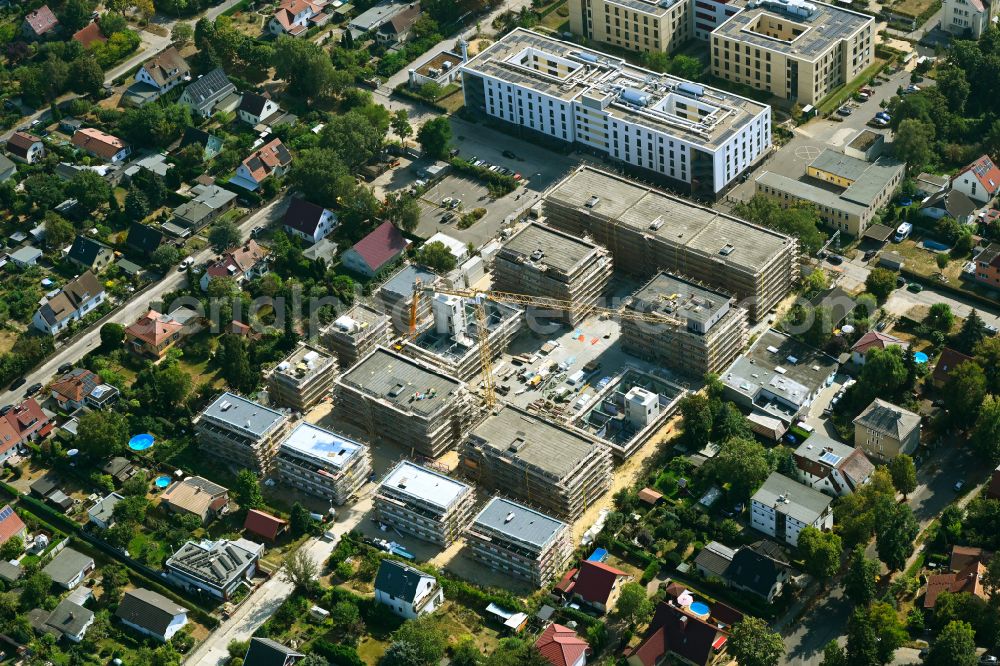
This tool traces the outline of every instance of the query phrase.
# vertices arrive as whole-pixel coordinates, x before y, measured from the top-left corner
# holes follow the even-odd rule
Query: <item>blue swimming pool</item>
[[[131,450],[138,451],[143,451],[152,447],[154,443],[154,437],[150,434],[139,434],[132,437],[127,445]]]
[[[165,475],[161,475],[156,478],[154,482],[155,486],[162,489],[168,487],[171,481],[171,477]]]
[[[923,352],[914,352],[914,358],[915,362],[919,364],[925,364],[929,361],[927,354]]]
[[[705,603],[696,601],[692,603],[689,607],[691,612],[699,616],[707,616],[710,611],[709,606]]]

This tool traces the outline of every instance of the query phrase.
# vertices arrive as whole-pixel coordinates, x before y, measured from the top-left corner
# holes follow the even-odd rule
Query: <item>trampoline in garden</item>
[[[919,364],[925,364],[929,361],[927,354],[923,352],[914,352],[914,358],[915,362]]]
[[[152,447],[154,443],[154,437],[150,434],[138,434],[131,438],[128,444],[129,449],[136,451],[143,451]]]
[[[165,489],[170,485],[171,481],[171,477],[166,475],[161,475],[156,478],[154,482],[155,486],[160,489]]]

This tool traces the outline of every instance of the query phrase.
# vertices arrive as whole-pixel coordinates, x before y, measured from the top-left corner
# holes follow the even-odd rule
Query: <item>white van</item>
[[[894,238],[894,242],[899,243],[908,238],[912,230],[912,224],[905,222],[900,224],[897,228]]]
[[[179,270],[183,271],[190,267],[190,266],[194,264],[194,257],[189,256],[180,262],[179,266]]]
[[[584,379],[585,375],[584,371],[578,370],[567,377],[566,383],[571,386],[575,385],[580,382]]]

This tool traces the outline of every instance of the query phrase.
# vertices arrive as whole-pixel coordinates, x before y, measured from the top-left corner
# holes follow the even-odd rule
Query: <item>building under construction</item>
[[[552,312],[553,316],[574,326],[587,315],[587,306],[595,306],[613,274],[612,260],[606,249],[583,239],[583,234],[571,235],[537,223],[529,223],[504,242],[494,259],[493,276],[493,290],[572,301],[581,306],[570,311]],[[528,307],[528,314],[541,311]]]
[[[536,587],[544,587],[561,574],[568,562],[573,550],[569,526],[563,522],[523,505],[501,497],[493,497],[479,513],[466,533],[466,540],[474,557],[492,569],[527,580]]]
[[[335,354],[341,367],[350,367],[373,350],[377,345],[387,345],[390,339],[389,316],[365,304],[357,304],[339,317],[321,332],[321,342],[330,351]]]
[[[432,284],[439,278],[435,273],[424,267],[408,264],[383,283],[378,290],[378,297],[389,316],[392,326],[396,333],[404,334],[409,331],[412,312],[411,308],[415,293],[415,283],[426,285]],[[415,322],[419,324],[431,316],[430,299],[417,288],[417,305],[415,309]]]
[[[433,324],[402,345],[402,352],[424,362],[432,364],[463,381],[469,381],[481,373],[480,340],[480,326],[476,313],[476,303],[471,299],[451,295],[426,292],[420,297],[432,303]],[[523,312],[520,308],[491,301],[483,301],[491,355],[494,359],[506,350],[511,340],[520,329]]]
[[[671,371],[698,378],[708,373],[719,373],[726,369],[745,348],[748,338],[748,312],[735,304],[735,298],[722,292],[667,273],[659,273],[634,294],[627,308],[639,312],[660,314],[680,321],[676,324],[641,321],[626,319],[621,322],[621,347],[628,353],[663,365]]]
[[[300,342],[296,349],[266,374],[269,394],[275,404],[286,406],[303,413],[329,395],[336,374],[337,364],[333,357]]]
[[[430,542],[446,547],[458,539],[469,523],[475,501],[475,495],[471,486],[429,469],[405,460],[397,464],[385,477],[375,492],[373,503],[377,520],[400,531]]]
[[[657,190],[632,180],[584,165],[552,187],[545,196],[542,210],[548,225],[577,237],[588,236],[610,249],[617,267],[638,277],[648,277],[660,271],[682,275],[734,295],[755,321],[759,320],[787,294],[798,277],[798,243],[795,238],[750,223],[741,219]]]
[[[364,430],[370,439],[392,443],[434,459],[459,444],[480,408],[468,391],[465,383],[426,364],[381,347],[377,348],[341,376],[335,384],[336,413],[350,423]]]
[[[229,392],[219,396],[193,420],[202,453],[224,464],[248,469],[265,476],[269,471],[280,443],[291,424],[287,413],[266,407],[260,404]]]
[[[546,421],[509,404],[473,429],[461,448],[461,458],[465,473],[483,487],[509,494],[554,515],[571,520],[578,518],[587,507],[611,487],[612,453],[607,445],[569,427]]]

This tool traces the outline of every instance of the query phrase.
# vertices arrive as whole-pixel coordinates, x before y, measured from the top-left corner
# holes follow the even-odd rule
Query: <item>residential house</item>
[[[115,456],[110,459],[101,466],[101,473],[111,476],[116,484],[120,486],[126,481],[134,476],[140,470],[127,459],[120,456]]]
[[[586,604],[600,613],[610,613],[615,607],[623,584],[633,581],[633,575],[598,561],[584,560],[578,568],[567,573],[557,587],[557,591],[571,598]]]
[[[17,168],[13,161],[0,153],[0,183],[4,182],[16,175]]]
[[[913,455],[920,443],[920,415],[881,399],[877,398],[854,419],[855,433],[855,447],[860,448],[869,455],[881,461],[886,461],[902,453]]]
[[[268,638],[251,637],[247,652],[243,660],[243,666],[292,666],[301,659],[305,658],[305,655]]]
[[[51,433],[53,426],[49,418],[34,398],[29,398],[8,411],[4,417],[18,444],[30,441],[37,441],[46,437]],[[0,432],[4,431],[0,427]]]
[[[17,267],[25,268],[36,265],[39,259],[41,259],[44,253],[37,247],[30,245],[25,245],[8,255],[10,259]]]
[[[33,134],[23,131],[15,131],[6,142],[6,149],[13,159],[29,164],[33,164],[43,158],[45,154],[45,148],[41,139]]]
[[[208,266],[202,275],[199,283],[202,290],[207,291],[210,281],[215,278],[230,278],[241,284],[246,280],[253,279],[268,272],[269,250],[260,246],[251,238],[241,247],[228,251],[218,260]]]
[[[235,86],[227,77],[223,69],[217,68],[191,82],[186,88],[180,98],[178,103],[191,109],[192,113],[207,119],[217,112],[228,112],[234,110],[240,104],[240,96],[237,92]]]
[[[589,645],[584,639],[580,638],[574,630],[559,624],[551,623],[546,628],[534,644],[541,656],[553,666],[585,666],[590,650]]]
[[[940,21],[940,27],[959,38],[966,39],[979,40],[990,25],[994,25],[997,19],[997,13],[1000,4],[993,0],[945,0]]]
[[[114,515],[114,507],[125,498],[117,492],[113,492],[98,500],[88,511],[88,521],[103,530],[109,529],[115,524]]]
[[[202,151],[202,161],[208,161],[212,159],[220,153],[223,147],[223,143],[222,139],[201,129],[193,127],[187,127],[178,150],[183,150],[188,147],[194,145],[201,147]]]
[[[108,246],[90,237],[78,234],[68,253],[67,257],[83,270],[90,270],[98,274],[113,262],[114,256],[113,250]]]
[[[28,613],[28,620],[33,629],[40,633],[53,634],[57,639],[64,638],[74,643],[78,643],[83,640],[87,631],[94,621],[94,613],[81,605],[67,598],[61,601],[52,612],[41,609],[34,609]]]
[[[899,347],[905,351],[909,348],[909,343],[887,333],[872,329],[866,333],[851,346],[852,361],[859,365],[864,365],[866,354],[872,349],[886,350],[891,347]]]
[[[166,354],[183,336],[186,330],[186,324],[171,315],[162,314],[154,310],[150,310],[125,329],[126,341],[129,348],[133,353],[158,360],[163,358]]]
[[[245,158],[237,169],[236,174],[229,182],[233,185],[241,187],[250,191],[256,191],[260,186],[262,182],[273,175],[279,177],[286,173],[291,163],[291,155],[279,138],[275,138]]]
[[[956,174],[951,181],[951,188],[961,192],[980,204],[989,203],[997,194],[1000,189],[1000,170],[987,155],[983,155]]]
[[[330,15],[322,13],[326,4],[325,0],[282,0],[276,12],[268,24],[268,30],[273,35],[280,35],[284,34],[295,37],[304,35],[312,25],[319,25],[329,20]]]
[[[12,585],[20,579],[24,572],[19,563],[14,563],[4,560],[0,560],[0,580]]]
[[[88,270],[68,283],[53,297],[43,302],[33,316],[33,325],[39,330],[50,335],[55,336],[65,330],[72,323],[80,319],[104,302],[106,293],[103,286],[93,273]]]
[[[663,601],[658,604],[647,630],[639,645],[625,653],[627,666],[658,666],[665,663],[671,663],[671,658],[679,663],[694,666],[708,666],[719,661],[728,640],[728,633],[716,623],[709,622],[670,601]]]
[[[805,485],[834,496],[842,496],[853,493],[870,480],[875,467],[861,450],[835,440],[821,433],[817,432],[804,441],[795,451],[793,455],[796,464],[798,480]]]
[[[274,115],[280,113],[280,108],[278,104],[267,95],[261,95],[254,93],[248,92],[244,93],[237,113],[240,120],[254,127]],[[290,0],[294,3],[300,3],[306,5],[311,4],[305,0]]]
[[[987,566],[982,560],[977,558],[969,562],[960,570],[946,573],[932,574],[927,577],[927,585],[924,597],[923,608],[930,610],[935,608],[937,600],[941,593],[948,592],[952,594],[967,593],[980,598],[985,601],[989,599],[989,595],[984,585],[984,577],[987,571]]]
[[[128,248],[145,259],[149,259],[153,253],[162,243],[164,239],[163,232],[156,228],[137,222],[132,222],[126,240],[126,244]]]
[[[247,514],[244,525],[244,530],[261,537],[272,543],[276,541],[277,537],[288,528],[288,522],[263,511],[252,509]]]
[[[388,559],[382,559],[374,583],[376,603],[388,606],[392,612],[406,619],[411,619],[435,611],[444,601],[443,590],[434,577],[404,563]]]
[[[0,508],[0,545],[4,544],[12,538],[17,537],[23,539],[27,532],[27,527],[11,506],[7,504]]]
[[[761,540],[751,545],[733,549],[714,541],[709,543],[698,553],[694,563],[699,573],[706,578],[720,580],[730,587],[754,594],[770,602],[780,595],[791,574],[791,569],[787,556],[776,543]]]
[[[363,276],[371,278],[397,260],[404,252],[410,243],[391,222],[386,221],[353,246],[344,252],[342,256],[342,262],[348,269]]]
[[[36,9],[30,11],[25,17],[22,23],[22,34],[29,39],[39,39],[49,35],[58,27],[59,22],[55,15],[46,4]]]
[[[46,566],[42,568],[42,572],[48,575],[56,585],[68,590],[74,589],[83,581],[85,577],[95,569],[95,563],[92,557],[68,547],[61,550]]]
[[[961,571],[973,563],[980,562],[987,565],[995,553],[976,547],[970,547],[953,545],[951,551],[949,565],[949,569],[953,572]]]
[[[773,472],[751,498],[751,526],[781,542],[797,546],[800,531],[808,526],[827,531],[833,528],[832,498],[777,472]]]
[[[213,541],[188,541],[163,564],[169,581],[192,591],[202,592],[222,600],[229,600],[238,588],[248,586],[256,572],[258,562],[264,550],[262,545],[243,539],[233,541],[225,540]]]
[[[969,361],[974,361],[973,357],[969,356],[950,347],[943,348],[932,373],[931,380],[934,385],[939,388],[943,388],[950,381],[951,373],[956,367],[962,363]]]
[[[229,504],[228,489],[199,476],[191,476],[170,485],[161,496],[161,506],[170,511],[197,516],[204,524],[225,512]]]
[[[407,11],[415,4],[419,7],[419,3],[410,3],[405,1],[389,0],[377,4],[353,18],[350,22],[348,28],[356,40],[369,34],[377,33],[381,26],[398,14]]]
[[[180,84],[191,80],[191,69],[175,47],[171,46],[144,63],[137,71],[135,77],[135,83],[126,90],[123,96],[123,102],[136,106],[141,106],[157,99]]]
[[[112,163],[119,163],[126,159],[131,153],[131,148],[119,138],[94,128],[83,128],[74,133],[71,141],[75,146],[91,155]]]
[[[88,49],[93,45],[98,43],[103,44],[107,42],[107,38],[101,29],[99,22],[93,21],[73,34],[72,39],[82,45],[84,49]]]
[[[199,184],[192,188],[193,198],[174,209],[174,218],[161,226],[165,231],[175,236],[184,238],[198,231],[213,222],[226,212],[234,208],[238,197],[236,193],[213,184],[209,185]]]
[[[123,624],[145,635],[152,637],[161,642],[167,642],[182,628],[187,624],[187,609],[161,594],[145,588],[136,588],[126,592],[114,614]]]
[[[956,189],[948,189],[936,193],[929,196],[921,202],[920,210],[921,214],[934,220],[938,220],[946,216],[951,217],[961,224],[967,224],[973,221],[978,205],[964,193]]]
[[[49,387],[51,395],[62,411],[71,412],[84,407],[87,403],[87,399],[102,382],[101,377],[91,371],[84,368],[74,368],[54,381]]]
[[[406,41],[413,27],[421,16],[421,7],[419,1],[411,4],[381,24],[375,34],[377,40],[380,44],[389,45]]]
[[[292,198],[283,219],[283,228],[287,233],[301,238],[311,244],[318,242],[332,232],[339,222],[336,214],[329,210],[305,200],[297,198]]]

